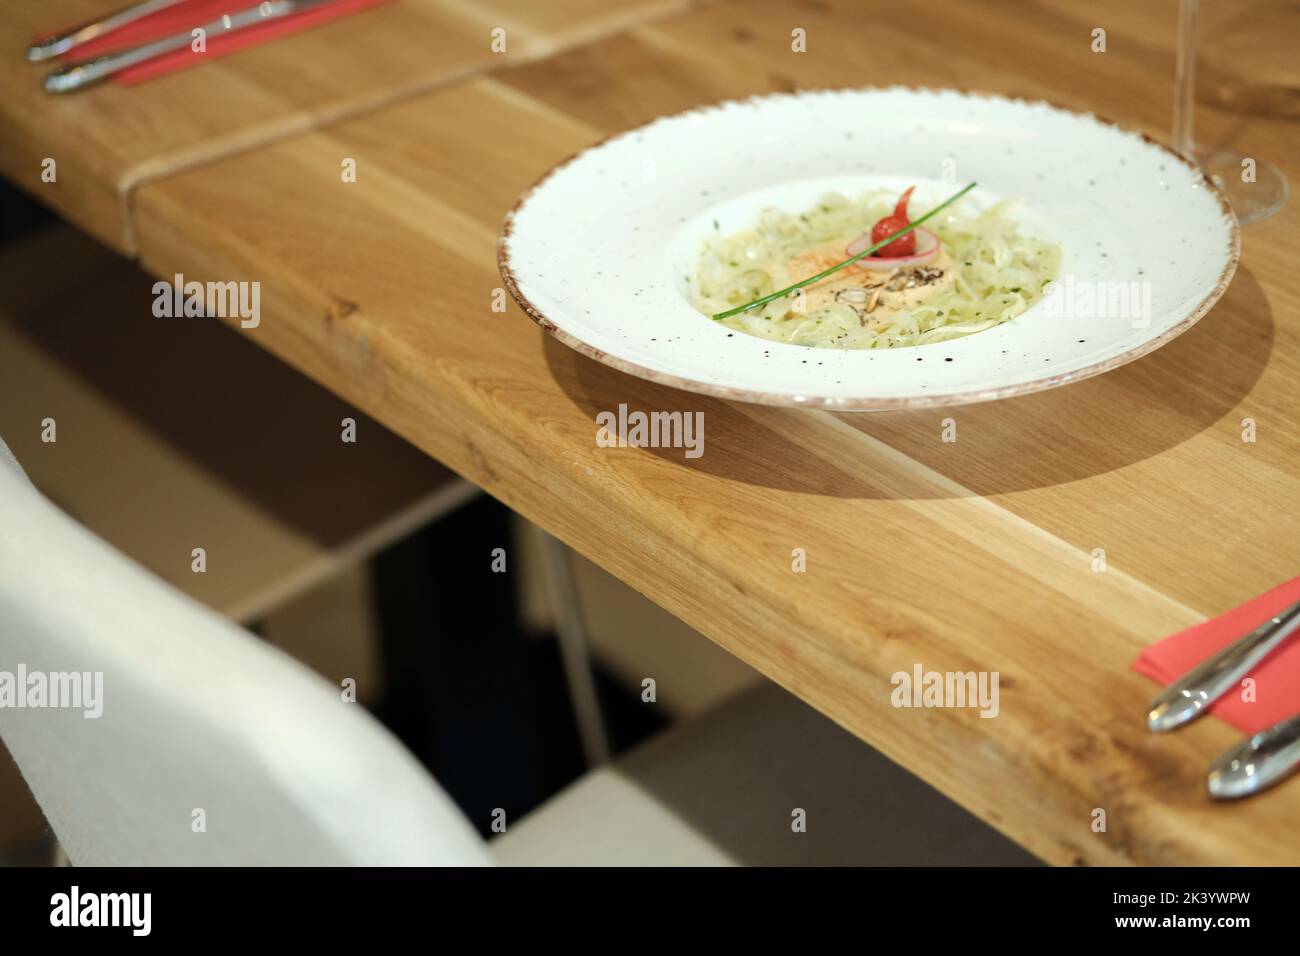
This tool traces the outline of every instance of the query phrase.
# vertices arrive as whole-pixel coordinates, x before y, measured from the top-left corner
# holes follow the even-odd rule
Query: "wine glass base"
[[[1256,159],[1253,181],[1243,181],[1243,155],[1231,150],[1198,146],[1195,151],[1195,158],[1201,167],[1228,199],[1241,225],[1245,226],[1273,215],[1285,204],[1289,194],[1289,185],[1281,171],[1271,163]]]

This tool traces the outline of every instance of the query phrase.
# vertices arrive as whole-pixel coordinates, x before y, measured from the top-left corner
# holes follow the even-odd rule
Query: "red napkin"
[[[217,58],[331,21],[392,0],[336,0],[267,23],[246,28],[227,35],[208,35],[205,53],[194,53],[189,46],[116,73],[112,79],[116,82],[128,85],[201,64],[209,59]],[[69,61],[87,60],[122,48],[131,47],[205,25],[227,14],[253,6],[257,0],[186,0],[111,32],[75,48],[62,58]]]
[[[1273,589],[1220,616],[1177,633],[1147,648],[1133,664],[1134,670],[1166,686],[1212,655],[1300,599],[1300,578],[1296,578]],[[1300,712],[1300,635],[1295,635],[1260,664],[1249,676],[1255,680],[1254,701],[1242,700],[1242,687],[1228,692],[1210,708],[1210,712],[1251,735]]]

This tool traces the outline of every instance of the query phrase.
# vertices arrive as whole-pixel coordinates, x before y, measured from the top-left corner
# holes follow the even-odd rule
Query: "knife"
[[[61,94],[86,88],[122,70],[161,55],[188,47],[193,42],[193,30],[188,30],[134,48],[106,55],[90,61],[66,67],[47,76],[44,82],[44,89],[50,93]],[[226,15],[205,25],[196,25],[195,29],[202,29],[208,38],[278,19],[333,0],[267,0],[254,6]]]
[[[1250,737],[1243,742],[1220,755],[1211,765],[1207,779],[1207,787],[1212,797],[1219,800],[1237,799],[1254,794],[1279,782],[1300,766],[1300,715],[1296,715]]]
[[[1300,627],[1300,602],[1296,602],[1188,673],[1164,690],[1150,705],[1147,716],[1147,728],[1153,732],[1168,731],[1184,724],[1201,715],[1211,704],[1234,686],[1266,657],[1289,639]]]
[[[144,0],[101,19],[63,32],[34,43],[26,52],[27,59],[32,62],[40,62],[59,56],[80,45],[158,11],[177,4],[183,0]]]

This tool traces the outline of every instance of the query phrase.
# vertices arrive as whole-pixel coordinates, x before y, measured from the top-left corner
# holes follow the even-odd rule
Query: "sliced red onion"
[[[922,227],[916,227],[913,231],[918,235],[917,250],[913,255],[904,257],[881,257],[876,255],[866,256],[853,264],[859,268],[870,271],[883,271],[887,272],[900,268],[909,268],[926,264],[936,257],[941,247],[941,241],[936,234]],[[845,249],[846,256],[856,255],[872,245],[870,232],[863,234],[851,242]]]

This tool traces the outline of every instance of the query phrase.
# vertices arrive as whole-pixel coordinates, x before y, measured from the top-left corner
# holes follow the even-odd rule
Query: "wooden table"
[[[131,0],[45,0],[39,3],[9,3],[0,18],[0,33],[10,54],[0,59],[0,86],[6,97],[0,112],[0,172],[115,249],[135,251],[128,205],[134,190],[151,181],[495,69],[545,56],[625,27],[686,9],[690,0],[625,0],[615,6],[601,0],[564,0],[560,3],[502,0],[481,4],[442,0],[401,0],[291,36],[153,83],[133,87],[103,86],[92,94],[54,101],[40,88],[40,79],[50,68],[27,64],[20,53],[32,37],[50,30],[87,22],[128,4]],[[41,180],[43,159],[55,158],[59,173],[56,184]],[[492,30],[504,30],[504,49],[493,49]]]
[[[1221,303],[1195,328],[1157,353],[1113,373],[1052,392],[962,409],[859,416],[731,404],[648,384],[587,360],[545,336],[515,308],[494,312],[496,234],[505,208],[550,165],[604,135],[692,105],[769,90],[906,82],[1046,98],[1164,137],[1171,112],[1173,4],[963,1],[901,8],[899,4],[724,2],[683,9],[628,5],[617,27],[527,63],[490,62],[375,108],[352,105],[339,123],[326,85],[309,84],[321,109],[219,159],[212,153],[130,180],[98,177],[66,187],[98,198],[50,202],[101,235],[104,209],[125,198],[126,228],[145,267],[156,275],[262,282],[262,325],[240,331],[559,537],[1040,856],[1055,863],[1300,863],[1300,782],[1237,805],[1212,805],[1203,792],[1207,762],[1241,735],[1213,718],[1159,739],[1145,733],[1141,716],[1156,687],[1128,669],[1143,646],[1300,573],[1300,452],[1297,204],[1245,233],[1241,270]],[[1273,160],[1300,183],[1288,30],[1294,11],[1266,2],[1205,8],[1199,138]],[[597,448],[595,414],[624,402],[633,408],[705,412],[707,448],[699,460],[654,450]],[[108,90],[44,107],[41,124],[20,125],[24,105],[0,107],[0,131],[21,130],[30,156],[59,143],[89,165],[69,129],[99,102],[167,109],[168,83],[201,92],[211,67],[130,92]],[[937,671],[999,671],[1002,695],[996,720],[970,710],[893,708],[890,676],[918,665]],[[792,28],[807,30],[808,53],[790,52]],[[1108,30],[1108,52],[1091,52],[1094,26]],[[340,161],[357,160],[357,182],[341,182]],[[807,573],[791,571],[792,549],[806,549]],[[1262,80],[1239,51],[1259,48]],[[1242,442],[1243,418],[1255,419],[1258,441]],[[944,418],[956,420],[958,441],[941,441]],[[1093,830],[1096,809],[1106,811],[1106,831]],[[255,55],[278,64],[274,45]],[[3,67],[6,92],[19,81]]]

